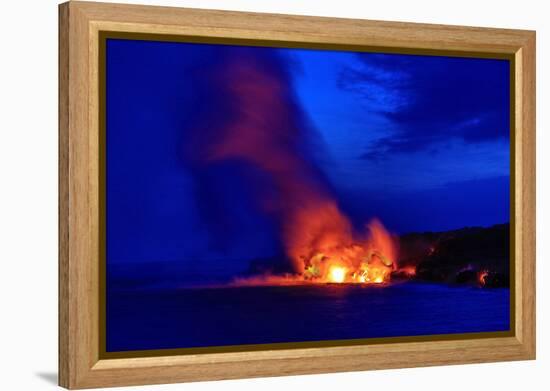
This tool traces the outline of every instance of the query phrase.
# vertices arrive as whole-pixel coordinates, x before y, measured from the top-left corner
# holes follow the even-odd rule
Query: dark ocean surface
[[[161,290],[107,290],[107,322],[106,339],[108,352],[121,351],[251,344],[404,336],[501,331],[509,330],[510,289],[483,289],[467,286],[454,286],[413,282],[407,282],[381,286],[334,285],[302,286],[201,288]]]

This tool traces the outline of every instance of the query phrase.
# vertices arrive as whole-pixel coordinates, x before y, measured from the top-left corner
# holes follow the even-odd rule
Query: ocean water
[[[510,329],[510,289],[483,289],[467,286],[454,286],[413,282],[405,282],[383,286],[331,285],[262,287],[244,287],[138,290],[107,290],[106,339],[108,352],[120,351],[291,342],[463,333],[505,331]]]

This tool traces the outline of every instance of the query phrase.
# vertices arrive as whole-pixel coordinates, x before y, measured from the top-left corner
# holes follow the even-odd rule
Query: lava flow
[[[389,281],[391,272],[396,269],[397,251],[396,242],[379,221],[374,220],[367,224],[363,232],[357,232],[339,207],[322,172],[315,164],[306,140],[311,131],[292,89],[292,79],[285,65],[285,60],[275,55],[261,54],[243,48],[238,54],[228,55],[220,62],[221,66],[211,74],[211,80],[221,95],[231,102],[231,111],[227,121],[220,125],[216,137],[209,138],[206,143],[193,150],[205,150],[197,158],[200,164],[211,164],[227,161],[235,161],[249,166],[262,175],[270,191],[261,193],[257,201],[266,215],[271,217],[279,229],[280,239],[287,258],[291,260],[293,271],[285,275],[270,275],[254,276],[237,280],[236,285],[274,285],[294,283],[342,283],[377,284]],[[203,135],[212,132],[210,128],[201,130]]]
[[[342,230],[334,237],[319,234],[316,241],[306,242],[299,247],[306,250],[298,256],[304,270],[301,274],[304,280],[315,282],[376,284],[389,281],[391,273],[396,267],[396,247],[391,236],[377,219],[367,225],[366,234],[362,238],[352,234],[349,229]],[[327,221],[323,224],[330,226],[331,221]],[[317,235],[304,235],[310,238]]]

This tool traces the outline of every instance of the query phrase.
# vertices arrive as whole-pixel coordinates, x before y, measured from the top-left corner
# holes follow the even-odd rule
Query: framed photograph
[[[70,2],[59,6],[59,136],[59,317],[59,383],[68,389],[530,359],[535,359],[535,33],[530,31],[79,2]]]

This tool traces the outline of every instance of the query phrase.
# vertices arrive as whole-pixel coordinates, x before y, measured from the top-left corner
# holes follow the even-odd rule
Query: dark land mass
[[[477,227],[471,227],[445,232],[435,232],[414,233],[403,235],[399,238],[401,258],[398,263],[400,267],[412,266],[417,270],[414,279],[427,281],[466,284],[477,284],[486,287],[508,287],[510,280],[510,224],[499,224],[487,228]],[[394,274],[395,278],[406,278],[398,272]]]

